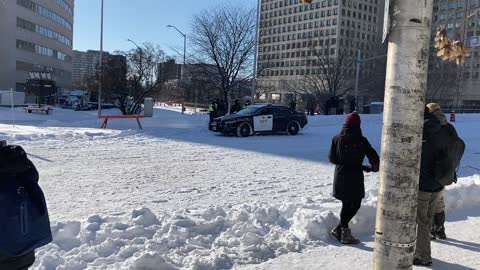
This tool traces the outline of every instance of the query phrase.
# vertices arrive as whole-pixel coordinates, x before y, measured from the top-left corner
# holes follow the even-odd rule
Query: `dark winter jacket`
[[[231,108],[231,113],[236,113],[241,110],[242,110],[242,105],[241,107],[240,103],[236,102]]]
[[[421,166],[419,186],[419,190],[425,192],[440,192],[444,187],[437,179],[435,172],[436,164],[445,157],[447,143],[451,136],[450,132],[456,132],[452,125],[448,125],[442,126],[439,120],[430,113],[426,112],[424,121],[422,145]]]
[[[294,111],[296,111],[296,105],[297,105],[295,101],[291,101],[289,104],[290,109]]]
[[[362,134],[360,128],[348,125],[344,125],[341,132],[333,138],[329,155],[330,162],[336,165],[335,170],[333,192],[334,197],[340,200],[359,200],[365,197],[364,178],[362,166],[365,155],[368,158],[372,171],[377,172],[379,169],[379,156],[368,141]]]
[[[32,251],[22,256],[16,257],[8,257],[0,256],[0,269],[5,270],[27,270],[30,266],[34,264],[35,260],[35,251]]]

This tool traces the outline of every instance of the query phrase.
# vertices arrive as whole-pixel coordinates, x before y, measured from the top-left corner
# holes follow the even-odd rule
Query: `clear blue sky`
[[[166,25],[172,24],[188,35],[191,30],[191,20],[193,16],[205,9],[217,6],[226,3],[240,3],[254,7],[258,0],[104,0],[104,50],[111,52],[118,50],[127,50],[135,46],[125,40],[132,39],[138,44],[149,42],[160,45],[167,54],[178,57],[174,50],[183,51],[183,37],[172,28],[167,28]],[[75,50],[85,51],[89,49],[99,50],[100,44],[100,6],[101,0],[75,0],[74,37],[73,46]]]

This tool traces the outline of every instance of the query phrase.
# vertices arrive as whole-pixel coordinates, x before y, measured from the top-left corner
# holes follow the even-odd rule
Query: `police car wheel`
[[[288,123],[287,128],[287,132],[288,134],[293,136],[298,134],[300,129],[300,126],[297,121],[292,121]]]
[[[248,123],[244,123],[237,127],[237,136],[240,137],[248,137],[250,135],[251,129],[249,124]]]

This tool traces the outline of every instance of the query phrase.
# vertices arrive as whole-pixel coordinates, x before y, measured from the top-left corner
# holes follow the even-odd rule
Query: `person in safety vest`
[[[210,123],[214,122],[213,121],[215,117],[216,119],[217,113],[217,105],[215,101],[211,101],[208,106],[208,108],[210,119]]]

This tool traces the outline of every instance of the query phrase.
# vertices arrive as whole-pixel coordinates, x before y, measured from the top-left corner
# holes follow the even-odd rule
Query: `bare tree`
[[[103,101],[112,101],[116,100],[119,108],[124,115],[137,114],[141,112],[143,102],[145,97],[149,96],[156,97],[164,86],[166,79],[159,72],[158,63],[165,61],[166,55],[160,48],[149,43],[145,43],[141,46],[126,52],[120,51],[115,52],[116,55],[111,55],[105,58],[103,64],[103,68],[102,83],[103,87],[102,91]],[[95,80],[90,80],[88,87],[93,89],[98,89],[99,71],[99,67],[97,64],[97,72]],[[93,93],[98,93],[94,90]]]
[[[359,91],[361,96],[366,95],[372,97],[378,101],[383,101],[384,99],[385,88],[386,66],[386,60],[387,62],[386,53],[387,49],[385,44],[376,43],[370,42],[372,43],[368,43],[364,50],[362,50],[362,59],[370,59],[366,61],[361,63],[361,71],[359,81]]]
[[[159,76],[158,64],[165,61],[166,57],[165,53],[160,48],[148,43],[144,43],[141,47],[125,52],[118,52],[125,56],[127,61],[127,68],[125,84],[124,85],[120,85],[115,89],[115,93],[118,99],[119,107],[124,115],[138,114],[141,110],[141,106],[146,96],[154,96],[160,92],[165,82],[162,76]]]
[[[305,81],[310,93],[316,96],[326,96],[330,98],[333,98],[346,95],[353,91],[354,83],[351,75],[354,62],[352,58],[345,47],[340,47],[336,53],[335,50],[330,44],[326,44],[327,40],[319,40],[319,46],[312,45],[307,53],[306,61],[306,65],[310,69],[305,71]],[[320,42],[326,42],[321,44]]]
[[[455,94],[458,89],[458,80],[460,79],[458,75],[458,67],[454,63],[444,62],[437,61],[430,70],[428,76],[426,99],[428,101],[442,102],[449,101],[453,101]],[[446,103],[441,105],[447,105]]]
[[[237,6],[223,6],[217,8],[206,10],[193,18],[191,40],[195,53],[194,59],[201,69],[205,77],[209,78],[213,86],[220,91],[225,102],[228,103],[231,96],[231,92],[240,84],[251,79],[253,75],[251,71],[255,44],[255,22],[256,18],[254,9],[247,9]]]

